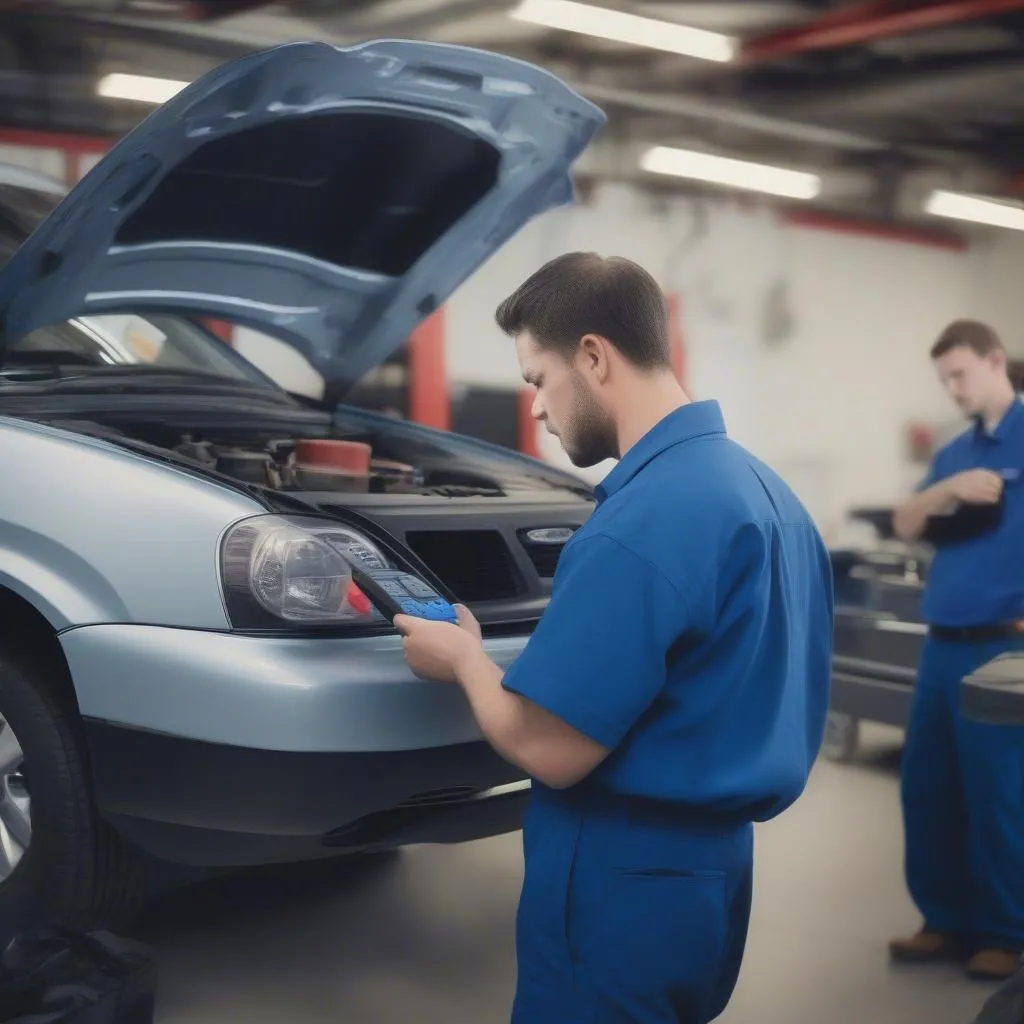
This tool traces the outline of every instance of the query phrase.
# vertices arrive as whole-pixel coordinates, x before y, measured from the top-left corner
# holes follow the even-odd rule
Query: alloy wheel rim
[[[29,849],[32,835],[31,814],[31,803],[22,747],[10,724],[0,714],[0,886],[10,877]]]

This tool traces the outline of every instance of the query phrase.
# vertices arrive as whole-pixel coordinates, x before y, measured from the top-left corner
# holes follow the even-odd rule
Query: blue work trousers
[[[902,765],[901,791],[905,833],[905,872],[909,891],[928,926],[960,937],[969,948],[1002,948],[1024,952],[1024,727],[980,724],[959,713],[960,680],[998,654],[1024,646],[1021,642],[961,643],[928,639],[922,655]]]
[[[571,791],[557,793],[536,785],[524,828],[525,875],[517,922],[518,983],[512,1015],[512,1024],[707,1024],[725,1009],[735,986],[745,945],[751,904],[753,844],[751,826],[688,822],[685,816],[646,813],[629,801],[614,801],[596,794],[585,797]]]

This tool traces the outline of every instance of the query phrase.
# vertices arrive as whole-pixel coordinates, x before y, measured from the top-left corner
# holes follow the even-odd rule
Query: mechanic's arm
[[[562,789],[581,781],[615,750],[661,693],[666,681],[666,657],[683,630],[694,624],[685,599],[658,566],[651,564],[617,539],[598,534],[569,543],[559,560],[551,600],[525,649],[504,675],[487,665],[479,648],[460,663],[458,675],[485,731],[490,729],[495,745],[546,785]]]
[[[621,543],[601,534],[568,544],[560,559],[550,602],[526,647],[505,673],[488,658],[482,646],[478,624],[464,608],[459,610],[461,625],[396,617],[395,624],[405,636],[405,658],[420,677],[460,684],[467,695],[481,732],[501,755],[550,788],[567,788],[583,780],[616,748],[660,694],[666,680],[666,657],[683,630],[695,626],[687,600],[656,565],[649,563]]]
[[[405,656],[414,673],[422,678],[460,685],[465,692],[478,725],[485,738],[501,756],[550,788],[566,788],[582,780],[609,754],[609,749],[522,695],[511,692],[504,686],[505,673],[485,654],[479,625],[467,608],[456,606],[460,625],[419,619],[401,615],[395,618],[395,625],[404,636]]]
[[[456,679],[466,693],[481,732],[501,756],[550,788],[557,789],[567,788],[581,781],[595,769],[610,753],[608,749],[526,698],[505,689],[502,684],[504,673],[485,653],[480,645],[472,644],[455,666]]]
[[[923,535],[929,517],[947,512],[954,501],[950,489],[950,480],[946,479],[938,482],[916,493],[893,512],[893,530],[897,537],[906,542],[916,541]]]
[[[895,510],[893,518],[893,529],[897,536],[903,541],[915,541],[923,535],[930,517],[947,513],[959,503],[978,505],[991,505],[999,501],[1004,484],[999,474],[985,469],[973,469],[956,474],[924,488]]]

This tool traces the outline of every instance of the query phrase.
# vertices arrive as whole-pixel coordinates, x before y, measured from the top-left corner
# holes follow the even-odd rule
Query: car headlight
[[[387,625],[387,620],[353,582],[349,559],[357,560],[368,568],[390,568],[394,562],[368,538],[344,524],[317,519],[269,515],[244,520],[227,531],[221,548],[221,576],[227,615],[235,629],[266,629]]]

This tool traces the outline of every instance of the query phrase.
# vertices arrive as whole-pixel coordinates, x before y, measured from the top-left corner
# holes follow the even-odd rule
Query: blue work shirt
[[[531,700],[612,752],[587,781],[617,797],[644,798],[739,820],[764,820],[784,809],[800,795],[821,743],[829,699],[833,597],[830,559],[821,538],[798,499],[775,473],[728,437],[718,402],[689,403],[665,418],[629,450],[596,491],[597,509],[564,548],[555,576],[551,601],[528,645],[504,677],[504,687]]]
[[[938,546],[930,566],[922,608],[925,621],[938,626],[959,627],[1000,624],[1024,618],[1024,433],[1024,406],[1016,400],[992,433],[988,433],[979,421],[938,451],[921,489],[963,471],[979,467],[1002,474],[1005,482],[1001,516],[995,528],[969,538]]]

